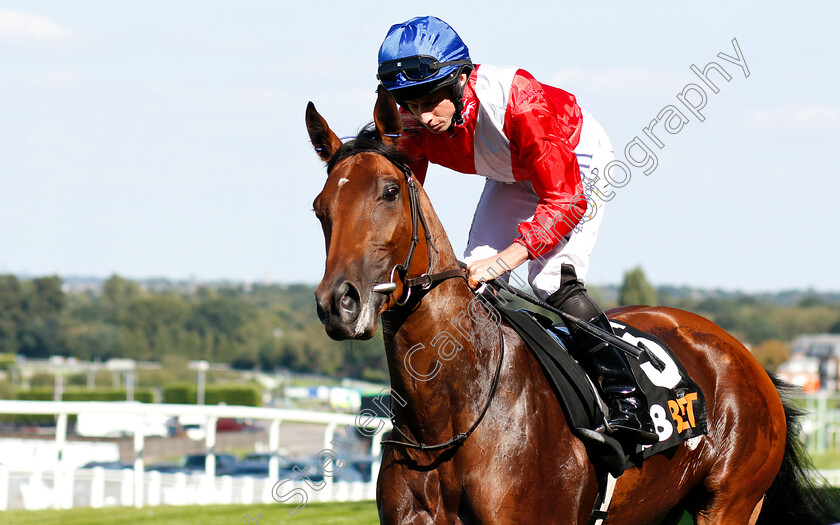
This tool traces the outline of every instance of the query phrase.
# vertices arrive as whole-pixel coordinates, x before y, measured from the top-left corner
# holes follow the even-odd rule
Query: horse
[[[307,130],[316,152],[327,165],[327,180],[312,206],[325,237],[326,256],[324,277],[315,289],[316,309],[328,335],[335,340],[372,338],[381,321],[394,404],[392,435],[401,438],[385,445],[375,493],[381,524],[586,524],[599,490],[599,477],[582,444],[570,431],[563,412],[539,365],[516,333],[504,323],[490,322],[493,312],[480,303],[466,282],[448,238],[422,186],[416,182],[398,150],[403,121],[388,91],[380,89],[374,109],[374,121],[353,140],[343,144],[310,101],[306,111]],[[656,455],[619,475],[605,524],[676,524],[687,510],[696,524],[821,523],[835,520],[831,510],[809,491],[801,462],[807,458],[795,435],[797,413],[780,395],[778,385],[738,340],[710,321],[692,313],[665,307],[629,306],[608,310],[608,317],[628,323],[666,342],[705,394],[709,433],[679,446],[672,455]]]

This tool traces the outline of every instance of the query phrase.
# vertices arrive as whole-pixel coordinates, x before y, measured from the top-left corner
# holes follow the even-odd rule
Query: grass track
[[[262,525],[290,524],[297,525],[379,525],[375,501],[345,503],[310,503],[293,517],[285,513],[295,506],[278,504],[183,506],[164,506],[139,509],[123,507],[112,507],[104,509],[79,508],[59,511],[54,510],[32,511],[12,511],[0,512],[0,525],[131,525],[135,524],[162,525],[241,525],[251,523]],[[678,525],[692,525],[691,517],[685,514]],[[830,489],[836,497],[840,498],[840,489]],[[258,522],[253,521],[258,515],[262,515]],[[251,522],[245,519],[246,514],[251,517]]]
[[[139,509],[123,507],[113,507],[101,509],[78,508],[65,510],[21,511],[0,512],[0,523],[7,525],[127,525],[135,524],[174,525],[241,525],[249,523],[244,516],[249,515],[253,520],[261,513],[258,525],[274,525],[284,523],[298,525],[378,525],[375,501],[347,503],[310,503],[293,517],[285,513],[295,507],[290,505],[271,504],[187,506],[164,506]]]
[[[379,525],[375,501],[350,503],[310,503],[293,517],[285,513],[295,507],[289,505],[274,504],[260,505],[168,506],[139,509],[120,507],[101,509],[82,508],[65,510],[21,511],[0,512],[0,523],[12,525],[128,525],[132,524],[177,525],[240,525],[249,523],[244,516],[249,515],[252,523],[261,514],[258,525],[274,525],[284,523],[298,525]],[[691,525],[691,519],[686,515],[679,525]]]

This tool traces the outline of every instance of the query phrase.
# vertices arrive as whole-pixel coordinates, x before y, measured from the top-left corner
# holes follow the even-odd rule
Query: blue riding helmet
[[[398,102],[424,95],[444,86],[456,83],[462,70],[466,68],[470,71],[474,68],[467,47],[453,28],[445,22],[433,16],[424,16],[411,19],[401,24],[396,24],[391,27],[380,48],[378,58],[378,78],[383,86],[391,93]]]

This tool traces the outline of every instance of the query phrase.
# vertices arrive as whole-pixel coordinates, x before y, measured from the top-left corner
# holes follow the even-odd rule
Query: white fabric
[[[506,248],[519,236],[517,228],[521,222],[532,219],[539,199],[529,181],[506,183],[488,178],[475,212],[464,257],[466,262],[490,257]],[[570,235],[567,242],[562,242],[544,256],[528,261],[528,280],[537,295],[544,299],[560,287],[561,264],[572,264],[579,279],[585,282],[591,256],[605,208],[601,200],[589,199],[586,217]],[[604,167],[614,159],[614,152],[608,136],[599,123],[587,111],[583,111],[583,124],[580,143],[575,150],[586,195],[594,188],[606,189],[608,185],[603,175]]]
[[[474,162],[476,173],[502,182],[514,182],[511,163],[511,151],[509,141],[503,132],[503,128],[513,79],[517,69],[482,65],[477,69],[475,87],[476,97],[479,101],[477,118],[475,126],[474,151]]]
[[[604,500],[598,509],[602,512],[607,512],[612,501],[614,494],[614,490],[616,486],[617,478],[608,473],[607,476],[607,485],[604,496]],[[602,525],[604,521],[603,519],[599,519],[595,521],[594,525]]]

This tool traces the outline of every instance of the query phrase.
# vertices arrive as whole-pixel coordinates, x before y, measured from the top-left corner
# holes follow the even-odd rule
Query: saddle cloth
[[[651,416],[660,439],[658,443],[644,447],[632,445],[623,446],[608,435],[598,433],[592,430],[603,423],[606,408],[583,369],[566,350],[575,343],[566,328],[553,326],[551,320],[539,314],[525,310],[512,310],[496,305],[497,311],[518,333],[540,364],[563,409],[572,432],[586,445],[590,458],[597,469],[605,470],[616,477],[628,468],[640,465],[643,460],[653,455],[669,451],[687,440],[707,433],[706,407],[703,393],[671,351],[662,341],[629,325],[610,320],[616,336],[636,346],[642,346],[656,355],[664,366],[656,367],[644,351],[638,360],[631,356],[627,359],[639,384],[649,403]]]

